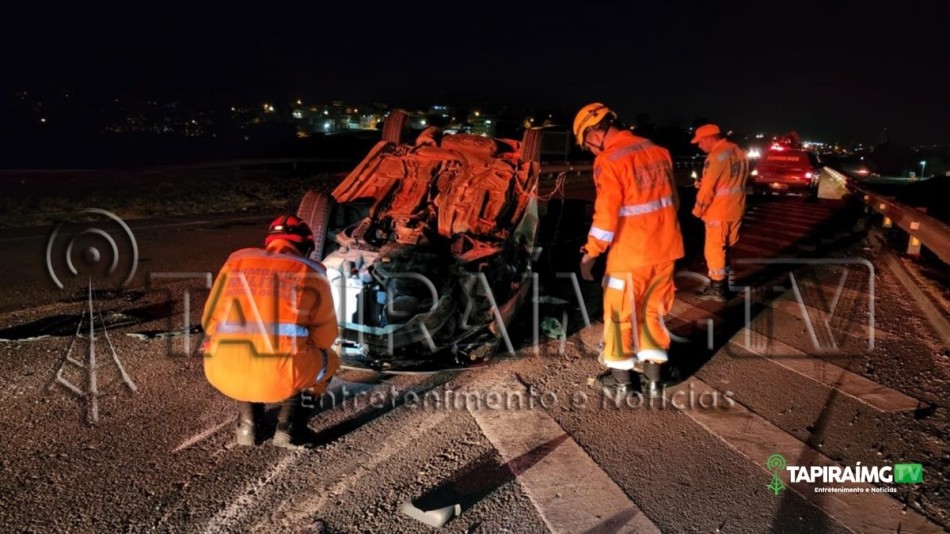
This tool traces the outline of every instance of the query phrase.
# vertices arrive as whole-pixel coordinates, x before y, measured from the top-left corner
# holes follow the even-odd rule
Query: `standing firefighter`
[[[301,392],[306,390],[316,396],[321,394],[339,366],[338,356],[330,348],[337,336],[337,325],[330,288],[322,265],[307,258],[314,247],[313,235],[307,224],[294,216],[286,215],[274,220],[269,227],[264,249],[248,248],[232,253],[218,275],[204,310],[202,324],[208,337],[204,352],[204,369],[208,381],[223,394],[238,401],[240,414],[237,429],[237,443],[251,446],[257,441],[256,426],[262,415],[264,403],[282,403],[273,440],[274,445],[292,447],[295,414]]]
[[[674,298],[674,261],[684,255],[683,241],[677,216],[678,197],[673,180],[671,157],[666,149],[615,125],[616,114],[601,103],[594,103],[583,107],[574,118],[573,131],[579,146],[595,154],[594,177],[596,192],[593,221],[586,244],[582,250],[581,271],[584,280],[593,280],[592,269],[595,259],[609,249],[604,282],[604,363],[611,370],[596,379],[606,394],[615,400],[628,394],[632,388],[633,371],[642,371],[649,382],[649,395],[657,396],[660,365],[668,361],[669,335],[660,318],[671,309]]]
[[[710,283],[700,295],[705,298],[724,300],[728,293],[727,270],[729,248],[737,243],[746,201],[745,188],[748,175],[748,161],[743,151],[736,145],[723,138],[717,125],[707,124],[698,128],[691,142],[698,145],[701,150],[707,154],[694,209],[691,213],[705,222],[705,244],[704,251]]]

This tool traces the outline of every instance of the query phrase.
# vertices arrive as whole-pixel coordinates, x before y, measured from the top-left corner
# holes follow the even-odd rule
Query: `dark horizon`
[[[942,104],[950,74],[943,64],[948,50],[943,22],[950,17],[949,4],[933,1],[888,8],[851,2],[836,5],[739,3],[695,6],[690,4],[641,6],[601,4],[559,11],[512,4],[501,7],[434,4],[391,13],[358,11],[328,4],[289,9],[276,6],[250,11],[192,6],[140,13],[83,7],[9,7],[3,57],[4,99],[20,91],[70,91],[99,98],[171,99],[216,101],[303,100],[309,101],[388,102],[406,106],[438,103],[485,102],[557,110],[566,116],[588,101],[601,101],[616,109],[628,123],[644,113],[660,124],[706,117],[730,130],[780,132],[796,129],[806,137],[843,142],[875,141],[885,127],[892,139],[915,143],[950,143],[950,108]]]

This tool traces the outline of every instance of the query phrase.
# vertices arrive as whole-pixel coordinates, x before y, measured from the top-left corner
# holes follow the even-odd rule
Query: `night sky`
[[[703,115],[732,130],[782,132],[793,128],[816,140],[875,141],[886,126],[892,138],[914,143],[950,142],[950,44],[950,1],[917,2],[675,2],[569,3],[565,10],[548,3],[530,6],[512,2],[393,2],[383,11],[361,2],[307,2],[303,8],[262,1],[251,11],[234,4],[216,9],[187,4],[125,2],[124,8],[103,8],[77,2],[68,7],[3,7],[2,86],[5,93],[63,87],[78,94],[138,98],[195,98],[252,101],[302,99],[309,101],[387,102],[399,105],[484,102],[550,108],[570,112],[590,100],[604,101],[630,120],[643,113],[662,123],[678,119],[686,125]]]

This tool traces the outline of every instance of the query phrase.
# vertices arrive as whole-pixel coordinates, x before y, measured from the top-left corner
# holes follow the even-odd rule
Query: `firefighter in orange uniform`
[[[264,403],[281,403],[273,444],[284,447],[294,447],[294,421],[301,391],[320,396],[339,367],[338,355],[329,347],[335,342],[338,332],[332,297],[323,265],[308,258],[314,247],[313,235],[308,225],[295,216],[286,215],[277,218],[270,225],[263,249],[254,248],[242,249],[230,255],[214,283],[203,313],[202,324],[208,338],[203,348],[205,374],[210,384],[223,394],[239,402],[240,412],[236,434],[240,445],[254,445],[257,439],[256,424],[262,415]]]
[[[661,364],[667,362],[670,337],[660,318],[671,310],[674,298],[674,261],[684,255],[683,240],[677,216],[678,197],[673,178],[671,158],[668,150],[617,126],[615,113],[599,102],[582,107],[574,119],[573,130],[578,145],[594,154],[594,178],[596,189],[593,223],[586,244],[582,250],[581,273],[584,280],[593,280],[592,269],[595,258],[608,251],[604,287],[604,363],[610,370],[596,379],[605,394],[616,400],[632,391],[633,371],[641,371],[647,378],[650,396],[657,396]]]
[[[710,283],[699,296],[724,301],[728,294],[727,270],[729,249],[737,243],[742,219],[745,211],[746,195],[745,191],[749,164],[744,152],[736,145],[723,138],[717,125],[709,124],[697,128],[692,142],[707,154],[694,209],[691,213],[705,222],[705,244],[704,251]]]

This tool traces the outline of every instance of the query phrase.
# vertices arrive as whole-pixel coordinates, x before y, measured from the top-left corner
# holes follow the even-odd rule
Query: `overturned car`
[[[537,186],[539,174],[540,130],[527,130],[521,141],[466,134],[444,135],[431,126],[410,143],[403,140],[407,115],[396,110],[386,119],[382,139],[330,194],[310,190],[302,201],[297,215],[310,224],[316,238],[313,256],[326,266],[340,328],[337,349],[345,366],[383,371],[421,371],[478,364],[487,361],[502,343],[512,350],[506,329],[532,286],[532,257],[538,225]]]

